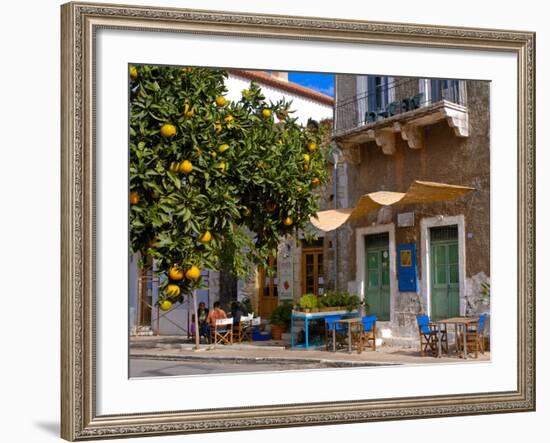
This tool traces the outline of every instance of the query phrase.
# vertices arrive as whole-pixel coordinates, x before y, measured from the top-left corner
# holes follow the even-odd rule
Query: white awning
[[[406,193],[383,191],[379,191],[363,195],[359,200],[355,208],[350,208],[321,211],[314,216],[310,220],[313,225],[322,231],[327,232],[338,228],[348,221],[361,216],[373,210],[386,206],[397,204],[409,204],[428,203],[444,201],[456,199],[475,189],[471,187],[432,182],[420,181],[414,181],[411,185]]]

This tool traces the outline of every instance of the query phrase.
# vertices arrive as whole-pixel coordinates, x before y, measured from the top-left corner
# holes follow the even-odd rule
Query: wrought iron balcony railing
[[[396,80],[389,83],[378,82],[377,84],[371,83],[373,90],[342,100],[338,100],[335,109],[335,136],[368,124],[379,122],[398,115],[407,113],[440,102],[445,101],[464,106],[466,105],[466,100],[463,82],[458,80],[438,79],[409,79],[405,80]]]

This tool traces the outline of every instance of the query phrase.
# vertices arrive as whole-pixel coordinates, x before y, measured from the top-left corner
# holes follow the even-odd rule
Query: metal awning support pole
[[[333,189],[334,209],[338,209],[338,199],[337,195],[338,187],[338,152],[335,148],[332,153],[334,161],[333,176]],[[338,291],[338,228],[334,232],[334,287],[335,291]]]
[[[197,294],[196,293],[196,289],[193,289],[192,295],[193,299],[193,307],[195,319],[195,349],[198,350],[200,346],[200,337],[199,333],[198,316],[198,312],[196,298]]]

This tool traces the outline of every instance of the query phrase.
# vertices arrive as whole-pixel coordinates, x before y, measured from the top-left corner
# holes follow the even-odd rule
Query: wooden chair
[[[376,350],[376,327],[377,315],[371,315],[362,317],[362,327],[363,325],[361,338],[363,346],[363,343],[367,348],[371,342],[371,346],[375,352]]]
[[[481,314],[478,322],[472,325],[468,326],[466,333],[466,344],[468,352],[474,352],[477,359],[478,353],[485,354],[484,338],[485,334],[485,330],[487,322],[487,314]],[[457,348],[459,351],[463,350],[463,334],[458,334],[456,342],[457,344]]]
[[[245,340],[252,341],[252,326],[253,314],[249,314],[248,316],[241,316],[240,320],[238,324],[234,330],[236,336],[235,338],[238,343],[240,343]]]
[[[217,319],[212,329],[212,341],[214,345],[219,344],[233,344],[233,318],[226,319]]]
[[[437,326],[435,323],[431,323],[429,317],[425,315],[416,315],[420,341],[420,348],[421,356],[424,356],[427,351],[430,351],[433,356],[438,356],[438,335]],[[448,352],[448,343],[446,330],[440,331],[442,350],[443,348],[447,354]]]

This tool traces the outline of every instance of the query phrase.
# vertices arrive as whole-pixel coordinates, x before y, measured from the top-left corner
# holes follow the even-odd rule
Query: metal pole
[[[160,335],[160,308],[158,304],[156,308],[157,314],[157,323],[156,334],[157,336]]]
[[[200,344],[200,340],[198,322],[198,312],[196,300],[196,289],[193,289],[192,298],[193,296],[193,304],[195,319],[195,349],[199,350]]]
[[[337,151],[333,151],[334,166],[333,171],[333,189],[334,209],[338,209],[338,199],[337,195],[338,183],[338,155]],[[338,291],[338,228],[334,232],[334,287],[335,291]]]
[[[187,339],[189,339],[190,333],[190,306],[189,297],[187,297],[187,323],[186,327],[187,333]]]

